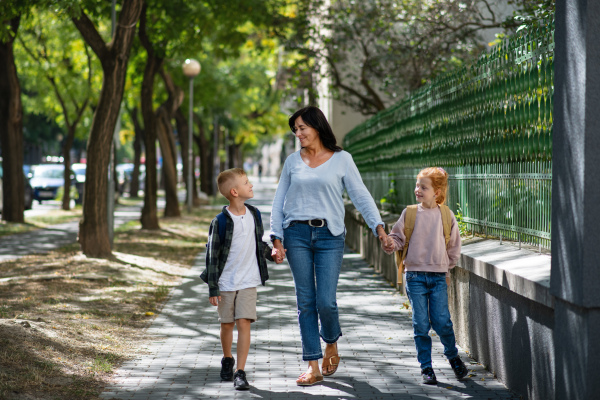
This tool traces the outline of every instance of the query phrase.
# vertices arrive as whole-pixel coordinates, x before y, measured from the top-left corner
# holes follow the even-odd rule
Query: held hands
[[[218,306],[218,304],[221,300],[221,296],[215,296],[213,297],[209,297],[209,301],[211,305],[216,306]]]
[[[272,256],[275,262],[278,264],[282,263],[285,257],[285,254],[287,251],[283,246],[279,240],[275,240],[272,252]]]
[[[388,254],[394,251],[394,243],[392,239],[387,235],[385,231],[381,225],[380,224],[377,228],[377,233],[378,233],[382,248]]]

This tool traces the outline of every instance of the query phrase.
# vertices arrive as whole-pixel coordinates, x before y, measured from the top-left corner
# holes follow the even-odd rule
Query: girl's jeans
[[[458,352],[455,341],[455,336],[448,306],[447,286],[444,273],[406,271],[406,289],[413,311],[413,328],[418,360],[421,365],[421,370],[432,366],[431,356],[432,342],[428,332],[432,326],[444,346],[444,353],[449,360],[457,356]]]
[[[298,313],[298,320],[300,329],[304,361],[318,360],[323,357],[319,336],[327,343],[335,343],[342,334],[339,322],[339,317],[336,299],[336,291],[343,257],[345,234],[337,236],[332,236],[327,227],[314,227],[304,224],[292,222],[289,227],[284,230],[284,245],[295,285]],[[319,332],[319,319],[321,327]]]

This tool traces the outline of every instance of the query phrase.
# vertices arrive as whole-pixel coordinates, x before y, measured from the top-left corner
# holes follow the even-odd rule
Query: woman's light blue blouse
[[[345,188],[352,201],[376,236],[376,229],[378,225],[383,225],[379,212],[371,195],[363,183],[358,170],[350,154],[345,151],[335,152],[329,160],[316,168],[312,168],[305,164],[298,151],[292,154],[286,159],[274,200],[271,217],[271,234],[285,240],[283,230],[288,227],[291,221],[300,220],[325,219],[331,234],[337,236],[345,232],[344,218],[345,214],[345,209],[342,196]]]

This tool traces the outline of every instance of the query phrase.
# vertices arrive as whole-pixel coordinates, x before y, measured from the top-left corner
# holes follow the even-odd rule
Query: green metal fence
[[[352,154],[365,182],[375,199],[385,198],[397,210],[415,202],[413,191],[417,172],[425,166],[442,166],[450,173],[450,189],[448,204],[455,212],[460,211],[469,230],[550,248],[553,84],[554,40],[554,20],[541,20],[538,25],[505,40],[480,57],[475,65],[441,77],[413,94],[405,100],[383,111],[351,131],[344,139],[344,148]]]

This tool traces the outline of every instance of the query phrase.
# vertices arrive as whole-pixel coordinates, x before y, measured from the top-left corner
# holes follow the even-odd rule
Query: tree
[[[297,24],[298,32],[288,43],[288,48],[305,55],[298,63],[305,70],[311,71],[314,76],[330,78],[333,95],[351,108],[365,115],[375,114],[433,79],[438,75],[473,61],[483,48],[478,35],[485,28],[512,29],[519,25],[514,19],[500,17],[491,0],[435,1],[408,0],[404,1],[388,0],[332,0],[330,8],[325,8],[322,1],[303,1],[301,15],[307,23]]]
[[[177,156],[177,151],[173,131],[173,127],[171,122],[175,116],[176,111],[180,106],[183,101],[184,94],[182,89],[174,84],[172,77],[166,72],[164,68],[161,68],[160,73],[164,83],[168,96],[167,98],[156,111],[158,122],[158,137],[162,152],[163,158],[163,167],[166,202],[165,212],[165,216],[170,217],[180,216],[180,212],[177,194],[177,168],[176,164]],[[187,158],[182,157],[183,161]]]
[[[23,115],[21,97],[21,90],[14,57],[14,43],[20,25],[22,8],[8,4],[2,4],[0,11],[3,16],[2,23],[2,30],[0,34],[0,94],[0,142],[2,147],[3,183],[3,200],[2,219],[11,222],[24,223],[24,175],[22,170],[23,166]]]
[[[93,97],[93,58],[89,50],[71,23],[57,18],[52,12],[42,9],[34,8],[28,16],[18,38],[20,53],[20,63],[26,67],[23,71],[25,86],[32,94],[29,98],[30,109],[55,117],[56,121],[64,130],[63,150],[64,168],[64,193],[61,206],[65,210],[70,209],[71,169],[71,150],[79,124],[88,109],[88,105]],[[87,137],[87,130],[82,136]]]
[[[143,229],[159,229],[156,201],[157,193],[156,152],[156,142],[157,138],[156,127],[156,119],[153,106],[154,96],[154,78],[156,74],[161,68],[164,58],[158,55],[154,50],[147,33],[147,21],[148,5],[144,4],[141,16],[141,22],[139,32],[139,37],[142,44],[146,51],[147,57],[143,78],[141,93],[141,110],[144,123],[144,128],[146,159],[145,163],[146,169],[144,197],[144,204],[140,221]]]
[[[134,156],[133,163],[134,164],[129,190],[130,197],[137,198],[140,186],[139,180],[142,150],[142,145],[145,140],[145,133],[139,121],[137,107],[127,109],[134,128],[135,137],[133,143]]]
[[[111,41],[107,44],[83,8],[75,9],[72,20],[86,42],[98,57],[102,66],[104,80],[96,109],[88,143],[88,156],[86,173],[85,192],[86,198],[83,209],[83,217],[80,223],[79,238],[83,253],[91,257],[107,257],[111,255],[111,246],[108,234],[107,214],[108,168],[113,135],[120,108],[131,46],[135,35],[135,28],[141,12],[142,0],[129,0],[124,2],[119,14],[118,21]]]
[[[176,175],[170,121],[175,118],[180,136],[181,150],[187,150],[187,140],[181,136],[181,132],[187,132],[187,123],[177,111],[182,100],[179,82],[187,83],[180,73],[182,59],[192,56],[202,49],[211,48],[216,59],[224,59],[237,56],[239,47],[245,42],[248,36],[248,25],[256,24],[264,27],[279,26],[278,6],[282,0],[241,0],[231,1],[226,4],[218,0],[212,0],[199,3],[180,0],[155,0],[146,2],[140,26],[140,41],[146,51],[147,57],[142,94],[142,112],[146,137],[147,171],[147,183],[146,191],[154,189],[148,187],[148,180],[153,178],[148,172],[153,167],[149,161],[154,141],[153,134],[154,129],[160,140],[167,182],[166,190],[167,204],[165,215],[176,215],[180,212],[176,203],[175,180]],[[163,79],[163,86],[166,91],[166,99],[156,112],[160,113],[160,124],[153,108],[154,98],[154,77],[159,70]],[[143,227],[157,227],[155,207],[145,202],[155,202],[153,195],[149,194],[145,198],[142,220]],[[190,173],[185,162],[184,174]],[[187,160],[187,154],[183,154],[182,159]],[[166,60],[170,60],[169,65],[164,65]]]

